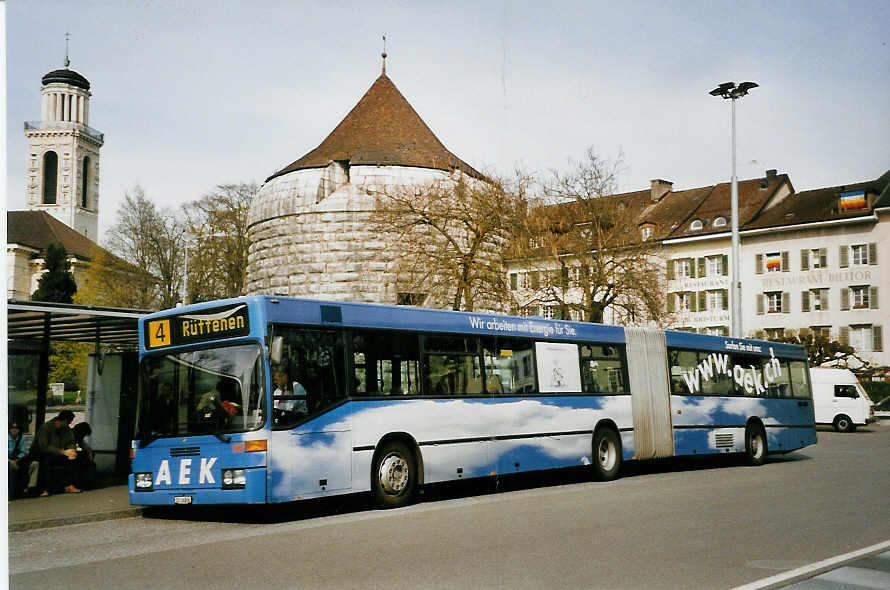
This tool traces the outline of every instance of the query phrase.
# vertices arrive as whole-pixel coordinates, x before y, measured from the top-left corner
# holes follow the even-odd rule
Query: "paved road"
[[[69,526],[10,535],[10,584],[12,588],[78,587],[91,588],[213,588],[245,586],[267,588],[730,588],[890,539],[890,423],[848,434],[819,431],[819,445],[772,460],[763,467],[748,467],[726,460],[671,461],[632,466],[621,480],[608,483],[587,482],[577,473],[564,473],[538,488],[528,479],[502,481],[494,494],[487,485],[433,490],[421,504],[394,511],[368,510],[360,503],[325,502],[255,511],[231,510],[202,513],[206,521],[181,520],[181,513],[159,513],[155,517]]]

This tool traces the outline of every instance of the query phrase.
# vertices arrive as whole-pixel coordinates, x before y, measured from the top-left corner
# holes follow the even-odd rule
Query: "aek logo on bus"
[[[216,484],[211,469],[217,460],[217,457],[205,458],[202,457],[198,466],[198,484]],[[179,485],[188,485],[192,483],[193,471],[192,458],[184,458],[179,460],[178,479],[176,483]],[[161,461],[155,480],[154,485],[164,484],[169,485],[173,485],[171,474],[169,459],[165,459]]]

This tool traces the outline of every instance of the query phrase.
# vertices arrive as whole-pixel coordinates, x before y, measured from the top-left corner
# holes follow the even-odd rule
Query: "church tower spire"
[[[41,120],[25,122],[24,127],[28,150],[27,167],[27,205],[29,210],[42,210],[94,241],[98,241],[99,177],[99,151],[104,143],[104,135],[89,126],[90,83],[84,76],[70,69],[69,48],[70,35],[66,32],[66,45],[64,69],[54,70],[43,76],[41,90]]]

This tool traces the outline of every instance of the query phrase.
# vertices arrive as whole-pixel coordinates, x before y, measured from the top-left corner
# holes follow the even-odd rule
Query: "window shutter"
[[[799,329],[799,333],[800,337],[804,338],[808,337],[810,333],[810,329],[806,327],[803,327]]]
[[[839,247],[839,264],[840,268],[847,268],[849,265],[849,249],[847,245],[843,245]]]
[[[801,291],[801,312],[810,312],[810,291]]]
[[[675,269],[674,267],[675,263],[673,259],[667,260],[667,280],[675,280]]]
[[[827,248],[820,248],[819,251],[820,263],[820,267],[822,268],[826,268],[827,266]]]
[[[698,311],[707,311],[707,291],[698,291]]]
[[[695,258],[687,258],[688,261],[690,278],[695,278],[699,275],[696,274],[696,262]]]
[[[820,299],[820,306],[822,311],[828,311],[828,288],[823,288],[818,291]]]
[[[789,251],[781,251],[782,269],[783,272],[790,272],[790,268]]]
[[[806,249],[801,249],[801,270],[809,270],[809,251]]]
[[[845,311],[850,309],[850,305],[849,301],[850,297],[850,292],[848,288],[841,288],[841,310]]]
[[[763,272],[763,255],[761,254],[757,254],[756,256],[756,260],[755,264],[756,274],[762,274]]]
[[[510,273],[510,289],[512,290],[516,290],[518,286],[518,274],[516,273]]]
[[[782,292],[782,313],[791,313],[790,298],[790,292]]]
[[[722,271],[721,275],[728,276],[728,256],[724,254],[723,256],[722,254]]]
[[[729,327],[725,326],[722,326],[721,328],[723,337],[724,336],[728,336],[730,335],[730,331]]]
[[[841,326],[839,329],[839,343],[842,345],[849,346],[849,336],[850,328],[847,326]]]
[[[878,302],[878,286],[871,286],[869,289],[869,305],[870,309],[879,309]]]
[[[882,327],[878,325],[872,326],[873,336],[873,345],[872,350],[878,352],[882,351]]]
[[[763,294],[757,294],[757,314],[759,315],[763,315],[764,313],[764,299],[765,295]]]
[[[688,304],[688,308],[691,313],[697,311],[697,299],[694,292],[686,292],[685,294],[687,298]]]
[[[728,310],[728,305],[729,293],[728,289],[723,289],[722,292],[722,309],[724,310]]]
[[[706,276],[706,259],[703,257],[697,259],[698,271],[697,276],[702,277]]]
[[[877,265],[877,243],[868,243],[868,256],[869,260],[868,261],[870,265]]]
[[[667,311],[672,314],[676,308],[676,293],[667,293]]]

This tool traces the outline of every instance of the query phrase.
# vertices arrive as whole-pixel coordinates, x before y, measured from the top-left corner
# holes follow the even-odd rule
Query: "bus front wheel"
[[[395,508],[410,504],[413,500],[417,484],[417,471],[413,453],[405,443],[397,440],[392,440],[382,444],[375,456],[372,472],[372,485],[375,502],[379,508]]]
[[[765,433],[763,427],[756,424],[750,424],[746,430],[746,458],[749,465],[755,466],[759,466],[765,463],[767,452],[767,443]]]
[[[610,428],[601,428],[596,432],[593,442],[593,450],[594,458],[593,465],[596,478],[601,481],[609,481],[616,478],[620,469],[622,460],[622,455],[621,444],[617,434]]]

